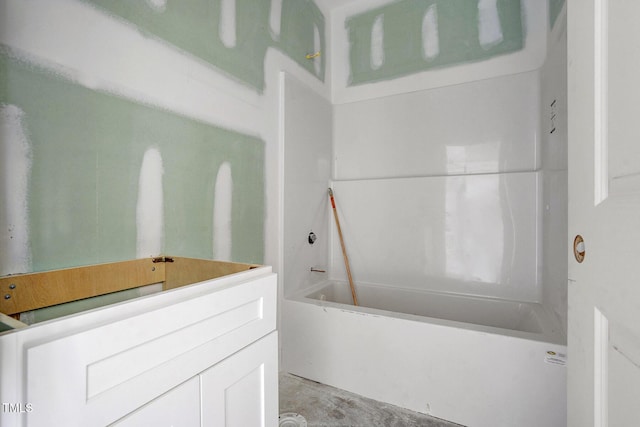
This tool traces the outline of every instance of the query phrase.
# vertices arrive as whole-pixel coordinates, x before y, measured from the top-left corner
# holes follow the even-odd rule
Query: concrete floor
[[[280,373],[279,381],[280,393],[280,414],[287,413],[296,413],[302,415],[306,419],[308,427],[378,427],[460,427],[460,425],[397,407],[386,403],[380,402],[286,373]]]

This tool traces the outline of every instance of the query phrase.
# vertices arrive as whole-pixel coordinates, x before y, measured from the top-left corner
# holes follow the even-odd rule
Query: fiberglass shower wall
[[[567,215],[561,192],[550,194],[556,178],[562,182],[562,172],[554,175],[546,169],[566,170],[566,161],[556,157],[555,164],[541,161],[550,154],[551,139],[540,135],[548,130],[542,116],[549,113],[542,106],[553,93],[560,99],[567,82],[563,82],[557,30],[549,37],[550,19],[547,6],[537,1],[419,2],[406,0],[371,9],[359,4],[342,8],[333,15],[332,32],[336,56],[349,57],[348,63],[334,66],[334,158],[333,183],[340,206],[344,231],[355,281],[526,301],[544,302],[561,316],[566,275],[550,258],[564,249],[563,218]],[[346,280],[339,245],[335,234],[331,250],[331,277]],[[543,217],[543,208],[552,198],[558,211]],[[560,132],[553,137],[553,145],[567,144]],[[553,52],[552,64],[543,69],[549,52]],[[566,120],[559,113],[556,121]]]

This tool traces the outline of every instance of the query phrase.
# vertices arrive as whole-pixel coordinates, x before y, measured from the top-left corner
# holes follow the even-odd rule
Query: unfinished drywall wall
[[[224,161],[232,164],[236,172],[233,207],[235,244],[233,258],[257,262],[263,261],[263,246],[251,243],[257,237],[262,241],[264,209],[264,143],[257,138],[215,127],[117,97],[88,89],[11,56],[5,50],[0,57],[0,72],[11,84],[0,88],[0,99],[23,112],[21,124],[27,131],[33,155],[28,194],[29,241],[34,270],[43,270],[62,265],[86,264],[154,255],[159,252],[141,254],[136,248],[162,236],[151,236],[140,242],[140,231],[155,219],[138,215],[148,206],[152,210],[163,209],[164,226],[154,231],[164,233],[164,244],[152,243],[153,250],[202,257],[212,257],[213,201],[217,170]],[[161,154],[164,174],[162,181],[163,203],[158,205],[158,188],[139,189],[149,178],[146,171],[155,156],[157,162]]]
[[[325,48],[324,18],[312,0],[296,1],[250,2],[241,0],[221,2],[216,0],[200,0],[190,3],[168,0],[139,0],[128,2],[20,0],[2,0],[0,22],[0,122],[3,163],[13,166],[0,176],[0,271],[7,274],[103,262],[168,253],[207,258],[217,256],[236,261],[273,264],[278,269],[280,197],[279,71],[287,71],[321,94],[327,92],[323,83],[324,55],[306,60],[306,55]]]
[[[268,48],[272,47],[280,50],[321,80],[324,80],[324,56],[313,61],[306,60],[306,55],[324,50],[324,16],[312,0],[283,0],[279,2],[244,0],[193,0],[188,2],[178,1],[139,1],[116,2],[109,0],[84,0],[130,23],[151,36],[159,38],[219,68],[231,76],[262,92],[265,82],[265,58]],[[319,32],[319,46],[316,46],[315,31]],[[279,12],[280,17],[273,16]]]
[[[480,0],[476,1],[460,0],[402,0],[350,17],[346,22],[350,43],[350,73],[349,84],[354,85],[387,79],[391,79],[429,69],[484,60],[523,49],[525,36],[520,0]]]
[[[331,70],[332,98],[335,104],[346,103],[459,84],[537,70],[544,64],[547,45],[546,30],[548,23],[547,5],[537,0],[433,0],[426,1],[410,0],[355,0],[333,11],[331,18]]]

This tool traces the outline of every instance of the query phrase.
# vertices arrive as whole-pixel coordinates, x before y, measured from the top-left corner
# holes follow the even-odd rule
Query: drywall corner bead
[[[521,0],[402,0],[346,18],[346,24],[350,45],[349,62],[350,67],[349,86],[397,78],[431,69],[487,60],[496,56],[521,51],[524,47],[524,31]],[[377,38],[385,39],[382,44]]]

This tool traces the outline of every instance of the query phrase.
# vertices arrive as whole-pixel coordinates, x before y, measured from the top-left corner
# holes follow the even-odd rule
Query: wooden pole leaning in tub
[[[341,246],[343,256],[348,279],[353,300],[353,305],[358,306],[357,298],[354,284],[351,272],[350,267],[343,236],[339,220],[334,197],[333,192],[331,188],[329,188],[328,191],[332,207],[334,217]]]

